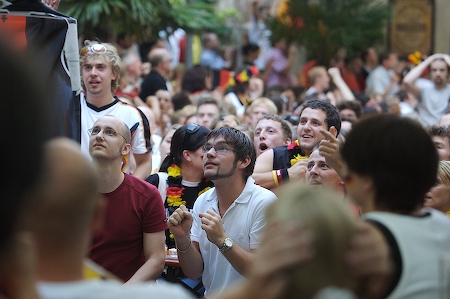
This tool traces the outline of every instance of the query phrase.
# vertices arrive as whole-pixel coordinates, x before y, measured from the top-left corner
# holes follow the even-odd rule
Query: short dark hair
[[[212,104],[217,106],[219,110],[220,113],[221,109],[221,108],[218,102],[218,101],[213,98],[209,96],[205,96],[200,98],[199,97],[197,104],[197,110],[198,110],[200,106],[207,104]]]
[[[301,115],[306,108],[315,109],[320,109],[326,113],[326,120],[328,130],[332,126],[336,128],[337,132],[338,135],[341,129],[341,120],[340,115],[338,110],[335,106],[328,102],[316,99],[312,99],[310,100],[305,102],[302,107],[300,114]]]
[[[247,135],[240,131],[234,128],[226,127],[221,127],[211,131],[206,137],[207,141],[222,136],[227,144],[233,147],[237,160],[242,161],[249,157],[251,161],[248,166],[244,170],[244,180],[247,180],[249,176],[253,174],[256,158],[256,151],[253,143]]]
[[[284,138],[288,138],[292,140],[292,131],[289,125],[286,120],[279,116],[274,114],[266,114],[259,118],[257,122],[258,124],[262,119],[272,120],[280,123],[283,132],[283,136]]]
[[[410,212],[422,205],[426,192],[435,184],[438,164],[438,155],[430,137],[421,125],[413,120],[389,114],[382,114],[369,117],[360,121],[352,128],[342,149],[342,156],[350,170],[360,175],[367,175],[373,180],[375,188],[375,203],[379,206],[398,212]]]
[[[192,93],[205,90],[206,88],[206,81],[205,83],[206,78],[210,76],[209,71],[207,68],[200,65],[194,65],[194,66],[186,70],[182,80],[181,85],[182,90]]]
[[[354,111],[358,119],[361,118],[362,114],[362,106],[360,102],[356,101],[343,101],[336,106],[339,111],[341,111],[347,109]]]
[[[426,130],[430,137],[436,136],[443,137],[447,137],[449,146],[450,146],[450,130],[445,127],[436,125],[434,125],[426,127]]]
[[[186,106],[192,104],[192,102],[189,97],[189,96],[186,92],[182,91],[177,93],[176,93],[172,96],[172,100],[174,111],[176,111],[180,110]]]
[[[450,73],[450,66],[446,61],[445,59],[441,58],[437,58],[432,61],[431,62],[428,67],[429,71],[431,71],[431,64],[435,62],[436,61],[441,61],[445,63],[447,67],[447,72]]]
[[[243,45],[241,50],[243,55],[245,56],[250,54],[259,50],[261,48],[256,44],[250,43],[245,45]]]
[[[382,64],[385,60],[389,59],[390,55],[395,54],[397,53],[390,51],[385,51],[387,52],[382,52],[379,56],[379,64],[382,65]]]

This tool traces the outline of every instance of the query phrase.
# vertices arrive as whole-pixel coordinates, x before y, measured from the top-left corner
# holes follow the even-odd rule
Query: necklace
[[[186,205],[186,201],[183,197],[185,188],[183,187],[182,182],[181,169],[177,165],[173,164],[168,167],[168,172],[166,192],[167,199],[166,200],[168,207],[172,207],[173,209],[170,214],[177,208],[181,205]],[[197,197],[213,187],[214,185],[210,180],[206,178],[202,178],[202,179],[198,185],[198,192]]]
[[[307,159],[308,157],[304,152],[300,146],[298,140],[296,140],[290,144],[287,148],[288,149],[291,166],[298,162],[300,160]]]

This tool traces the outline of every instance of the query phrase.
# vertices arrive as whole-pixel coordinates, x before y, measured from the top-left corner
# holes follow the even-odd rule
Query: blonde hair
[[[104,46],[107,50],[103,53],[98,53],[87,51],[86,55],[80,55],[80,67],[83,68],[87,61],[92,59],[101,58],[105,62],[111,66],[113,74],[117,77],[111,81],[111,92],[115,92],[119,86],[119,82],[121,73],[121,69],[122,65],[121,60],[116,48],[112,44],[108,43],[100,43],[96,41],[85,40],[84,43],[85,47],[82,48],[80,52],[82,52],[84,48],[92,46],[96,44],[100,44]],[[82,85],[85,90],[84,84],[82,80]]]
[[[327,70],[325,67],[321,66],[315,66],[310,69],[308,73],[308,77],[311,83],[311,84],[315,84],[314,83],[316,79],[317,78],[324,74],[327,74]]]
[[[247,107],[246,112],[247,115],[250,115],[255,107],[262,104],[263,105],[265,105],[270,109],[269,114],[277,114],[278,110],[275,104],[271,99],[264,97],[260,97],[251,102],[251,104]]]
[[[312,233],[315,253],[312,259],[288,270],[286,277],[290,280],[283,298],[311,298],[322,289],[331,286],[353,290],[356,288],[356,281],[352,276],[344,258],[349,248],[351,239],[356,230],[356,219],[342,204],[341,199],[331,191],[324,189],[314,189],[305,185],[296,183],[286,185],[277,192],[279,199],[267,209],[268,220],[274,220],[283,224],[292,223]],[[288,254],[295,254],[295,252],[289,252]]]
[[[439,161],[438,167],[438,171],[437,176],[440,181],[443,184],[450,186],[450,161]]]

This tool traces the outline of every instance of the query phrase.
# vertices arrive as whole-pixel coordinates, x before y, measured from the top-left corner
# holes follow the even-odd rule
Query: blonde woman
[[[426,207],[430,207],[441,211],[445,213],[450,217],[450,161],[439,161],[437,180],[436,185],[432,187],[426,195],[424,205]]]
[[[333,298],[345,299],[356,298],[355,292],[362,298],[372,298],[370,294],[378,290],[366,288],[364,283],[372,283],[370,276],[376,273],[388,273],[387,250],[380,235],[373,235],[374,230],[354,217],[342,204],[339,196],[325,189],[316,189],[296,183],[284,186],[278,194],[279,199],[267,210],[268,223],[262,243],[258,249],[247,281],[229,292],[216,297],[221,299],[232,298],[243,298],[247,299],[260,298],[311,298],[318,299]],[[363,270],[372,271],[371,274]]]
[[[351,291],[355,289],[356,283],[355,279],[351,276],[349,267],[346,263],[345,256],[350,247],[351,240],[357,229],[357,219],[343,207],[340,199],[333,193],[322,190],[315,190],[296,184],[282,191],[277,202],[268,209],[267,216],[269,220],[273,220],[291,226],[298,226],[311,233],[314,239],[314,256],[308,261],[304,262],[301,266],[295,265],[286,271],[287,284],[283,298],[313,298],[321,292],[329,292],[328,287],[333,287],[340,290],[332,291],[347,294],[344,298],[354,298]],[[285,252],[279,254],[295,254],[295,252]]]

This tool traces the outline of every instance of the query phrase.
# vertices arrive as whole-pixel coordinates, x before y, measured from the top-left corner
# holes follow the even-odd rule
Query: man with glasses
[[[98,119],[90,130],[90,136],[89,151],[101,175],[99,190],[106,199],[107,203],[104,228],[94,234],[89,256],[94,261],[127,283],[157,279],[162,272],[165,264],[164,232],[167,227],[165,220],[166,216],[163,204],[158,191],[155,187],[135,177],[121,172],[122,159],[131,151],[131,136],[130,131],[126,124],[114,116],[108,115]]]
[[[265,222],[265,209],[277,198],[272,192],[255,184],[251,177],[256,159],[256,153],[252,142],[245,134],[233,128],[223,127],[211,131],[208,135],[206,143],[203,147],[203,168],[205,177],[213,181],[215,186],[200,196],[195,203],[192,215],[184,205],[177,209],[169,218],[168,222],[170,230],[174,236],[178,252],[178,256],[182,270],[190,279],[195,279],[201,276],[205,290],[205,297],[212,292],[222,292],[231,284],[242,279],[252,261],[253,252],[258,246],[261,240],[261,235]]]
[[[65,138],[55,138],[45,144],[44,165],[45,169],[40,179],[39,188],[33,192],[33,198],[27,218],[28,227],[33,234],[35,242],[38,277],[39,281],[37,285],[41,299],[55,298],[62,299],[75,299],[79,298],[90,299],[107,298],[111,299],[136,298],[166,298],[189,299],[193,297],[181,287],[165,284],[159,284],[147,282],[124,285],[118,281],[110,279],[87,279],[83,274],[83,260],[86,255],[94,229],[103,227],[104,213],[108,207],[105,203],[105,198],[98,193],[99,175],[92,164],[81,152],[78,143]],[[93,135],[101,135],[105,132],[104,138],[121,142],[121,137],[111,128],[100,129],[96,126],[92,131]],[[103,278],[111,278],[101,270],[95,272]],[[33,298],[29,296],[20,298]]]
[[[83,153],[89,157],[89,138],[88,129],[92,128],[95,121],[105,115],[114,115],[126,124],[131,130],[131,140],[130,138],[131,149],[136,165],[135,169],[130,168],[129,155],[124,159],[123,168],[125,172],[130,173],[140,178],[144,179],[150,175],[152,167],[151,155],[150,132],[148,121],[144,115],[136,108],[120,101],[117,97],[113,96],[113,92],[117,89],[119,78],[121,61],[116,49],[110,44],[85,41],[85,47],[80,50],[80,63],[81,67],[82,83],[84,91],[80,96],[81,112],[81,148]]]

